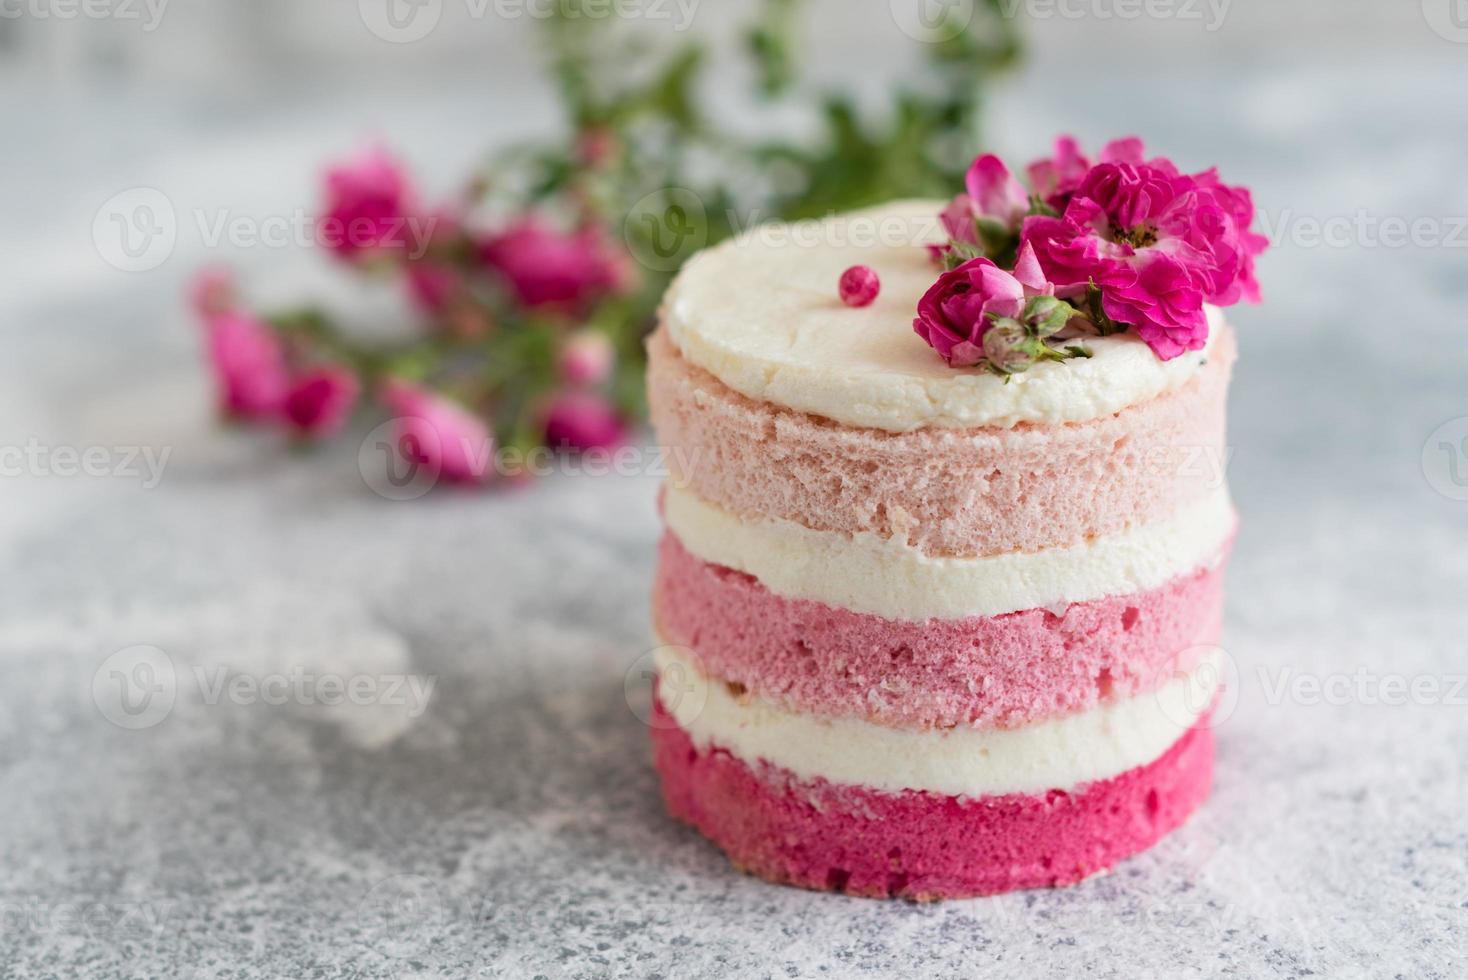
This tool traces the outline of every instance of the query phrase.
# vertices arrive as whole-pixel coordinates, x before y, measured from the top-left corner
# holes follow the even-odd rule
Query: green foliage
[[[798,51],[819,40],[818,25],[802,24],[803,0],[764,0],[745,36],[746,52],[752,60],[760,105],[814,106],[816,124],[810,139],[748,140],[724,130],[699,110],[698,90],[705,80],[706,52],[696,40],[655,56],[641,35],[611,43],[593,20],[575,16],[574,6],[557,5],[561,15],[545,21],[544,39],[555,81],[574,130],[610,136],[619,149],[617,161],[602,173],[587,173],[568,146],[539,149],[530,155],[543,167],[536,197],[542,200],[568,196],[590,203],[598,219],[626,240],[634,257],[647,255],[655,231],[676,231],[686,243],[713,244],[754,220],[813,218],[909,196],[950,197],[980,147],[979,117],[993,77],[1016,64],[1022,47],[1014,19],[1003,15],[1000,0],[979,0],[971,23],[938,44],[908,43],[923,50],[923,71],[895,91],[889,106],[864,112],[848,94],[808,92],[799,71]],[[627,372],[640,371],[640,338],[649,327],[657,301],[674,270],[645,267],[641,302],[618,306],[625,319],[602,321],[617,341]],[[685,208],[686,196],[668,202],[660,217],[653,206],[650,223],[627,221],[638,202],[664,188],[687,189],[702,207]],[[517,153],[494,161],[486,176],[491,187]],[[993,251],[1013,251],[1005,241]],[[648,207],[635,215],[646,220]]]
[[[950,197],[980,146],[979,118],[992,78],[1017,62],[1021,46],[1014,21],[1000,14],[1000,0],[979,0],[972,23],[938,45],[907,42],[922,51],[922,69],[897,87],[886,107],[859,106],[848,94],[811,91],[800,73],[799,51],[820,41],[817,25],[802,23],[803,0],[763,0],[742,40],[756,80],[751,106],[804,110],[815,122],[807,139],[748,139],[721,125],[702,96],[711,60],[701,41],[684,39],[669,49],[654,42],[651,31],[578,14],[577,0],[561,0],[541,29],[548,70],[563,106],[567,133],[553,144],[514,146],[494,156],[470,184],[470,197],[494,215],[540,211],[569,227],[597,226],[633,259],[636,285],[574,314],[553,316],[519,308],[501,287],[476,289],[477,310],[455,312],[459,319],[393,350],[365,348],[314,313],[276,317],[274,323],[291,341],[352,365],[371,383],[385,375],[406,376],[448,393],[490,418],[503,445],[529,447],[539,440],[538,414],[558,385],[555,351],[571,329],[591,327],[609,336],[618,354],[618,371],[604,391],[630,418],[642,412],[643,339],[653,324],[659,299],[681,262],[698,249],[727,237],[754,220],[811,218],[907,196]],[[449,244],[447,260],[468,269],[475,261],[466,241]]]

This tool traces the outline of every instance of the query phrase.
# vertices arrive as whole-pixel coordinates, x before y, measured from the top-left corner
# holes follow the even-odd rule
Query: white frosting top
[[[1205,362],[1208,348],[1164,362],[1132,334],[1084,340],[1094,358],[1040,364],[1008,381],[978,369],[952,369],[912,330],[917,302],[940,274],[924,246],[944,241],[938,201],[904,201],[820,221],[761,225],[692,258],[664,297],[663,324],[682,355],[743,395],[856,426],[900,432],[925,427],[1010,427],[1022,421],[1053,424],[1101,418],[1184,385]],[[839,298],[838,281],[843,270],[859,263],[875,269],[883,285],[877,301],[865,308],[847,308]],[[1209,306],[1210,343],[1224,325],[1220,311]]]
[[[1156,521],[1064,548],[963,558],[930,556],[904,543],[865,533],[852,535],[816,530],[782,519],[742,519],[669,482],[663,499],[666,523],[687,550],[698,558],[752,575],[773,593],[899,620],[954,619],[977,615],[993,616],[1031,608],[1057,606],[1149,590],[1218,559],[1237,521],[1227,490],[1224,486]]]
[[[1215,652],[1190,674],[1178,673],[1153,692],[1014,729],[907,730],[888,728],[856,718],[831,718],[790,712],[758,699],[734,697],[723,683],[712,683],[700,672],[695,655],[684,647],[663,646],[655,654],[660,674],[659,701],[698,746],[714,745],[751,764],[764,760],[808,781],[815,778],[892,793],[911,790],[970,797],[1070,789],[1082,783],[1114,777],[1156,760],[1202,717],[1214,699],[1222,667]]]

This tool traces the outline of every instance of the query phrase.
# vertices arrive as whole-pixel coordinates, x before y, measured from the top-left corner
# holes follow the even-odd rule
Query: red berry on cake
[[[875,271],[868,266],[859,265],[848,268],[842,275],[839,282],[839,289],[842,302],[851,307],[868,307],[878,297],[881,287],[880,279]]]

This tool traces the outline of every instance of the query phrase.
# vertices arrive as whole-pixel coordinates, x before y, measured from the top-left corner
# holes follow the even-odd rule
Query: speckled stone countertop
[[[5,478],[0,512],[0,977],[1457,977],[1468,975],[1468,454],[1441,448],[1468,434],[1441,424],[1468,416],[1468,357],[1461,342],[1468,287],[1461,249],[1311,246],[1289,221],[1355,214],[1414,217],[1468,213],[1460,162],[1468,155],[1461,77],[1429,66],[1395,82],[1397,95],[1345,68],[1310,77],[1332,97],[1304,103],[1273,98],[1297,79],[1236,83],[1206,122],[1165,94],[1140,125],[1106,94],[1030,81],[996,107],[1007,145],[1023,149],[1080,120],[1095,134],[1143,128],[1258,188],[1284,239],[1261,272],[1271,303],[1236,316],[1244,348],[1233,396],[1231,479],[1244,522],[1232,572],[1225,644],[1234,668],[1236,704],[1221,725],[1216,790],[1205,810],[1152,852],[1068,890],[925,906],[874,902],[774,888],[734,872],[699,838],[663,816],[640,718],[640,658],[650,645],[646,598],[657,531],[654,476],[561,476],[513,493],[435,494],[394,503],[370,492],[358,472],[356,440],[306,458],[282,452],[267,439],[212,430],[176,290],[190,263],[184,256],[156,277],[95,274],[42,247],[45,214],[19,209],[14,255],[59,256],[0,295],[0,321],[8,329],[4,385],[5,445],[146,447],[171,451],[161,481],[119,471],[108,477]],[[295,686],[297,678],[366,677],[381,685],[369,704],[322,705]],[[344,140],[343,128],[310,137],[306,110],[260,154],[289,144],[301,162]],[[118,137],[117,172],[149,173],[164,144]],[[15,150],[43,194],[53,179],[41,149]],[[460,133],[482,108],[466,97],[453,105]],[[86,186],[97,201],[122,178],[95,172]],[[194,144],[167,144],[172,174]],[[1400,93],[1438,90],[1440,98],[1404,102]]]

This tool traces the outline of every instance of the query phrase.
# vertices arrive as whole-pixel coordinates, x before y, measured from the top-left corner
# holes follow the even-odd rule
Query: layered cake
[[[958,242],[942,202],[910,201],[803,225],[763,227],[694,257],[670,289],[648,351],[652,422],[675,467],[660,500],[665,523],[652,607],[660,644],[652,739],[668,809],[721,847],[738,868],[772,881],[863,895],[929,899],[1075,882],[1151,845],[1190,815],[1209,791],[1214,745],[1207,718],[1215,693],[1223,572],[1237,521],[1223,482],[1225,396],[1236,343],[1216,307],[1202,305],[1203,328],[1164,358],[1137,328],[1102,333],[1074,321],[1050,342],[1084,349],[1023,365],[944,356],[916,314],[945,268],[989,273],[989,259],[942,255]],[[855,265],[880,278],[880,293],[866,306],[844,305],[835,284]],[[1069,293],[1073,312],[1087,301],[1073,283],[1035,284],[1014,322]]]

